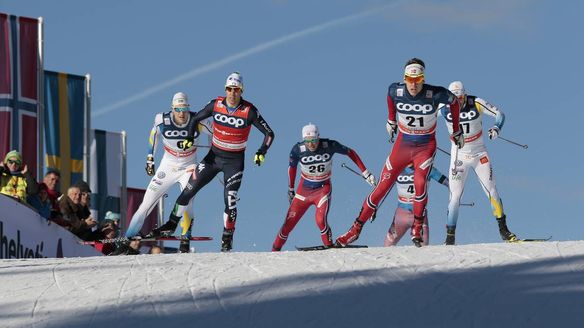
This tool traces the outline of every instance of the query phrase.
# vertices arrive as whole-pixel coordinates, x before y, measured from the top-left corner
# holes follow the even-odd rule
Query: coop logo
[[[303,157],[301,158],[301,162],[305,164],[314,162],[319,161],[317,162],[324,161],[328,161],[331,157],[331,155],[329,154],[317,154],[319,155],[314,155]]]
[[[231,117],[221,114],[218,113],[214,115],[214,119],[218,122],[233,126],[237,128],[242,126],[246,123],[245,122],[242,118]]]
[[[398,183],[412,183],[414,181],[413,176],[414,175],[399,175],[397,179]]]
[[[430,113],[434,111],[434,107],[430,104],[410,104],[398,103],[396,108],[400,111],[407,112],[413,111],[414,112],[420,112],[423,114]]]
[[[460,115],[460,119],[463,120],[468,121],[472,120],[478,116],[478,113],[475,111],[472,111],[468,112],[461,112]],[[450,111],[447,115],[447,120],[451,121],[452,119],[452,117]]]
[[[164,132],[164,136],[169,138],[176,137],[187,137],[188,135],[188,131],[186,130],[167,130],[165,131]]]

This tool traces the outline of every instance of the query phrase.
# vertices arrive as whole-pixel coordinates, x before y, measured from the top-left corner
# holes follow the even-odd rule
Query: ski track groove
[[[196,299],[196,297],[193,289],[195,288],[193,287],[192,287],[190,279],[191,275],[191,273],[194,267],[194,263],[192,262],[191,261],[190,266],[187,272],[187,276],[186,281],[189,291],[193,305],[196,309],[198,313],[200,311],[200,307]]]
[[[328,278],[327,288],[328,290],[332,290],[335,282],[336,281],[336,277],[340,270],[340,267],[335,268],[337,269],[331,269],[330,267],[326,267],[323,269],[329,270],[331,274],[329,280]],[[315,267],[311,264],[322,265],[322,260],[321,262],[317,262],[317,261],[311,258],[310,261],[311,267]]]
[[[337,269],[332,273],[329,285],[333,289],[337,280],[337,277],[345,266],[346,263],[342,257],[340,261],[338,256],[335,256],[335,259],[338,264],[339,264]]]
[[[144,268],[145,274],[146,286],[150,292],[146,298],[151,306],[157,318],[161,317],[158,309],[156,306],[155,302],[152,300],[153,296],[153,281],[151,278],[150,271],[146,266],[145,268],[143,264],[140,260],[139,256],[136,256],[135,259],[136,264],[141,267],[138,269],[142,269],[143,266]]]
[[[53,280],[54,280],[52,284],[48,285],[35,299],[31,313],[31,326],[35,328],[35,313],[39,302],[43,295],[53,286],[57,283],[55,279],[55,269],[61,264],[59,263],[58,263],[53,266],[52,270]]]
[[[434,290],[440,289],[438,288],[442,285],[443,285],[451,289],[459,295],[470,301],[472,301],[468,295],[467,295],[458,288],[449,283],[445,280],[439,280],[430,276],[429,276],[431,280],[433,280],[436,284],[434,288]],[[416,264],[411,260],[407,257],[402,255],[403,254],[398,253],[397,255],[414,267],[413,271],[414,275],[418,275],[418,268]],[[431,271],[433,270],[429,270],[427,271]]]
[[[566,260],[565,256],[562,253],[560,249],[559,244],[557,241],[555,244],[555,248],[557,252],[557,253],[563,261],[563,262],[567,262],[564,260]],[[574,268],[571,264],[565,264],[572,273],[578,273],[578,270]]]
[[[126,276],[122,282],[121,286],[119,287],[118,294],[116,302],[116,305],[119,307],[122,296],[123,291],[124,287],[131,276],[135,275],[134,274],[133,270],[136,262],[136,257],[138,256],[133,256],[134,258],[134,260],[130,266],[129,271],[128,269],[129,274],[127,275]]]
[[[517,258],[530,260],[534,260],[532,256],[522,255],[517,253],[513,251],[500,250],[495,247],[485,245],[485,250],[487,250],[491,252],[499,253],[503,253],[507,255],[511,255]],[[489,257],[492,258],[492,256]]]
[[[254,292],[255,296],[253,304],[250,305],[247,317],[248,327],[254,327],[253,320],[256,309],[258,304],[261,300],[266,290],[269,291],[274,284],[277,279],[273,277],[270,281],[269,285],[260,289],[258,292]],[[244,257],[242,260],[242,264],[244,264],[253,271],[259,274],[259,278],[266,276],[264,272],[256,268],[247,260],[246,261]]]
[[[217,281],[220,275],[220,274],[225,273],[226,269],[224,269],[216,275],[213,276],[212,282],[213,290],[215,297],[221,308],[224,313],[229,313],[224,305],[219,293],[219,289],[217,285],[218,284]]]
[[[99,308],[100,302],[94,302],[94,304],[91,315],[88,325],[90,327],[92,327],[94,322],[97,315],[97,312]],[[101,271],[100,273],[98,268],[98,272],[95,273],[97,274],[95,275],[100,276]],[[91,296],[91,293],[85,289],[84,290],[90,294]]]

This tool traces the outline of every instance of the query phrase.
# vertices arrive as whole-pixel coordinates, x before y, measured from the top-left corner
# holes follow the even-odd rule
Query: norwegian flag
[[[38,38],[39,34],[39,20],[0,13],[0,156],[2,161],[7,152],[15,149],[22,152],[24,163],[28,165],[28,170],[36,176],[38,167],[39,125],[38,115],[39,111],[39,82],[41,71],[40,67],[41,63]]]

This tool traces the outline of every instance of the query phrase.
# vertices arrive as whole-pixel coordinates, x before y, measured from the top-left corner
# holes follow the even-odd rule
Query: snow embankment
[[[584,319],[584,241],[510,244],[488,244],[453,246],[406,247],[332,250],[314,252],[177,254],[58,259],[0,260],[0,327],[182,327],[320,327],[524,327],[581,326]]]

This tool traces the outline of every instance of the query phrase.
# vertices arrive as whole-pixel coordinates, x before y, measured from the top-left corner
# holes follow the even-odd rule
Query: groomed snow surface
[[[208,253],[53,259],[0,260],[0,327],[239,327],[354,327],[582,327],[584,323],[584,241],[509,244],[500,243],[453,246],[431,246],[418,249],[412,246],[360,249],[342,249],[308,252],[258,253]]]

